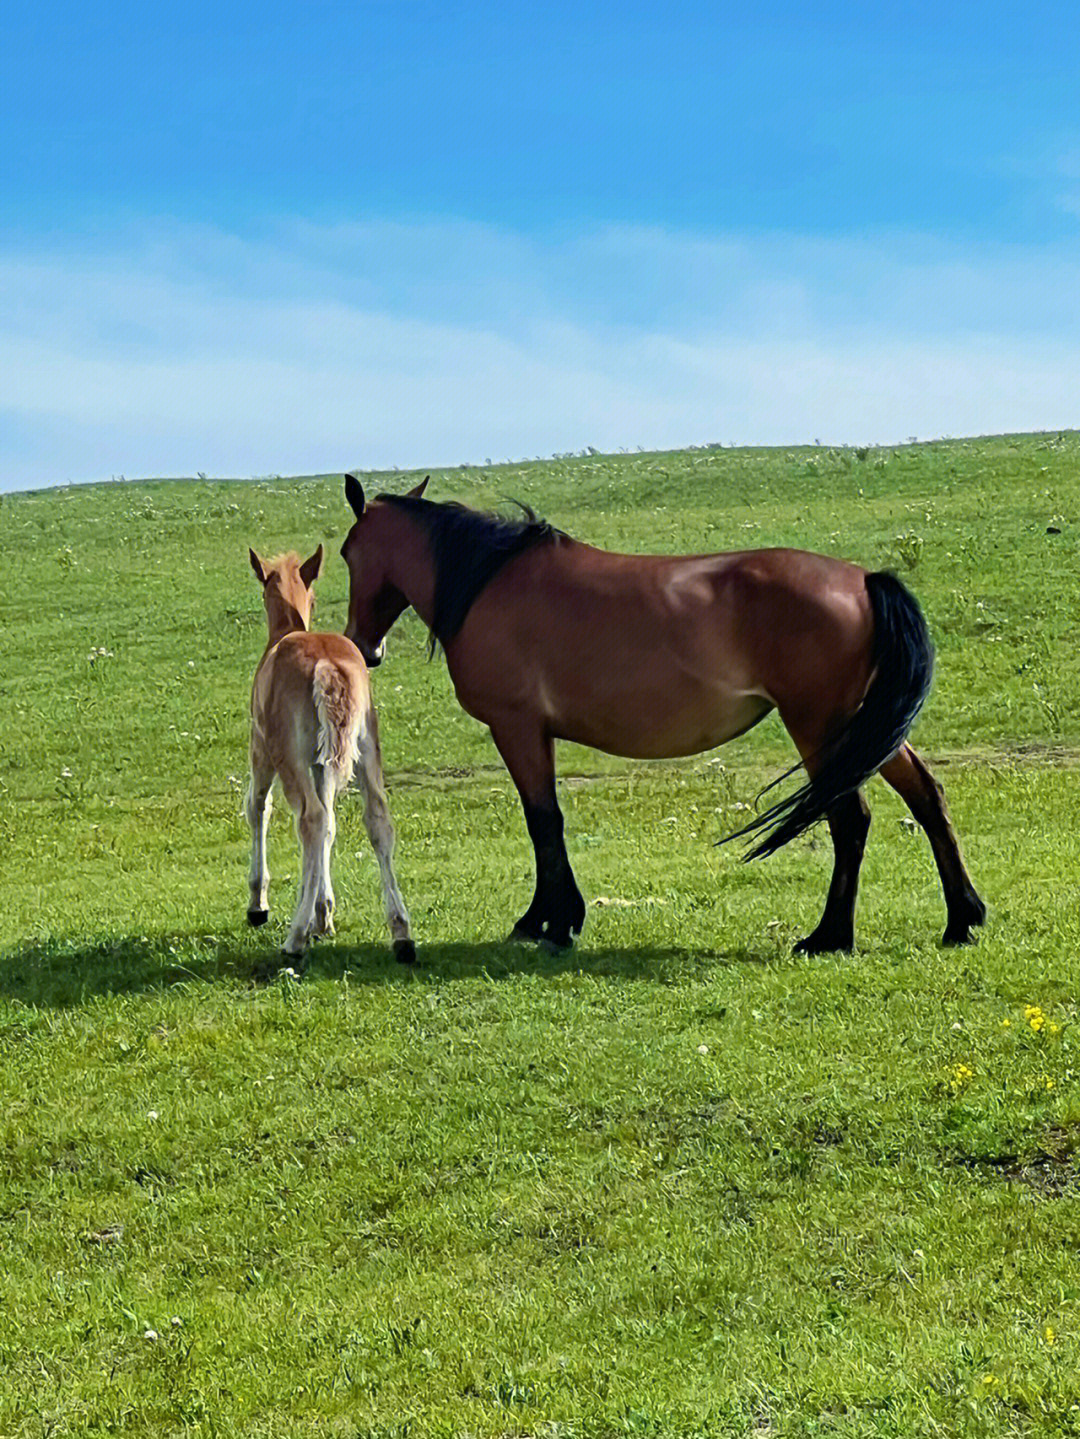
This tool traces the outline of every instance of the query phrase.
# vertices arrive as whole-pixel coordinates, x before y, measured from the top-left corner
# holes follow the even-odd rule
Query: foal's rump
[[[262,704],[256,703],[256,721],[267,734],[275,736],[274,751],[280,773],[284,763],[298,769],[320,769],[332,783],[331,795],[341,791],[351,783],[370,703],[367,669],[358,650],[341,635],[295,632],[282,639],[268,657],[261,676]]]
[[[344,790],[351,782],[358,754],[358,739],[365,708],[366,697],[354,671],[337,662],[323,658],[315,663],[312,682],[312,693],[317,722],[315,759],[333,778],[335,791]]]

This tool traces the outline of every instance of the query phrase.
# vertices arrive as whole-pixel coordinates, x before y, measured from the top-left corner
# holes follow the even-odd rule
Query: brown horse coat
[[[869,818],[859,787],[877,770],[901,793],[929,835],[941,873],[949,915],[946,940],[961,943],[986,914],[964,867],[939,786],[904,738],[929,688],[932,654],[919,606],[897,579],[823,556],[789,548],[683,557],[616,555],[576,541],[535,520],[510,521],[424,500],[423,484],[406,496],[380,496],[368,504],[355,477],[346,477],[346,495],[357,518],[341,550],[351,572],[348,633],[371,664],[381,660],[386,632],[407,604],[412,606],[442,645],[458,699],[468,712],[487,725],[519,791],[537,860],[537,890],[515,931],[565,945],[584,921],[584,905],[569,868],[554,784],[554,740],[567,739],[620,755],[652,759],[688,755],[724,744],[777,708],[809,773],[808,783],[747,827],[765,833],[754,853],[767,853],[823,817],[829,819],[837,863],[822,921],[801,947],[810,951],[851,948],[856,885]]]

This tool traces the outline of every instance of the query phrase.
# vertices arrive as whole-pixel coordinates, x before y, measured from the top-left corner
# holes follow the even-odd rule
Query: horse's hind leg
[[[958,841],[950,820],[942,787],[922,760],[908,744],[904,744],[894,757],[881,768],[880,774],[900,795],[926,833],[931,845],[942,882],[947,909],[947,925],[942,942],[949,945],[968,943],[972,938],[971,929],[984,923],[987,911],[965,868]]]
[[[249,876],[249,903],[247,913],[248,924],[254,926],[265,924],[268,918],[268,892],[269,876],[266,857],[267,832],[272,804],[271,791],[274,769],[253,743],[251,753],[251,774],[245,805],[245,814],[252,831],[252,855]]]
[[[855,791],[834,804],[826,816],[834,848],[834,867],[823,915],[815,929],[795,945],[795,952],[811,954],[852,951],[854,947],[854,917],[859,877],[870,821],[870,812],[861,791]],[[799,751],[808,774],[813,776],[820,762],[821,755],[842,721],[835,719],[823,721],[819,713],[804,707],[800,711],[786,705],[780,709],[781,716]]]
[[[491,727],[493,739],[519,792],[535,854],[537,884],[531,904],[515,925],[512,937],[546,941],[563,949],[572,943],[572,935],[580,933],[586,916],[586,905],[574,878],[565,847],[563,818],[556,797],[553,747],[550,739],[536,723],[515,721]]]
[[[840,951],[849,953],[854,947],[854,914],[860,868],[870,825],[870,812],[861,791],[855,791],[830,808],[827,819],[834,847],[834,869],[822,918],[814,931],[795,946],[796,952],[814,954]]]
[[[393,868],[395,834],[385,792],[375,719],[372,713],[369,723],[362,726],[359,738],[360,769],[365,796],[364,822],[379,866],[388,923],[391,931],[394,953],[401,963],[412,963],[416,958],[415,945],[411,936],[409,916]]]

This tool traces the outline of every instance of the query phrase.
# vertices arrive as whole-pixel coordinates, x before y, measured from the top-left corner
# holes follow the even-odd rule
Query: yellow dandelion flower
[[[1011,1027],[1011,1021],[1007,1016],[1001,1020],[1000,1025],[1001,1028],[1004,1029]]]
[[[1056,1339],[1056,1333],[1052,1326],[1048,1324],[1045,1327],[1043,1336],[1046,1344],[1050,1346],[1054,1344]]]
[[[1060,1025],[1053,1021],[1049,1021],[1047,1025],[1047,1032],[1052,1036],[1056,1036],[1060,1031]]]
[[[1035,1018],[1041,1017],[1042,1013],[1041,1007],[1037,1005],[1027,1005],[1024,1009],[1024,1013],[1025,1019],[1029,1022]]]
[[[991,1373],[987,1373],[982,1376],[982,1385],[989,1387],[995,1385],[997,1382],[997,1376]]]
[[[958,1063],[946,1069],[947,1081],[951,1092],[955,1095],[969,1083],[974,1076],[974,1070],[968,1065],[964,1063]]]

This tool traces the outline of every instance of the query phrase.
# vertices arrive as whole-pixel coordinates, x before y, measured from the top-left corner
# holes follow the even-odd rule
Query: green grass
[[[557,957],[500,942],[531,893],[531,855],[513,791],[484,730],[462,714],[413,617],[396,628],[375,683],[404,890],[421,950],[414,973],[392,962],[376,876],[354,800],[342,804],[336,862],[340,936],[319,946],[303,982],[252,983],[253,969],[281,937],[293,902],[298,855],[283,801],[271,826],[271,928],[245,930],[247,834],[240,812],[249,681],[263,644],[263,612],[245,548],[337,547],[350,521],[339,479],[125,484],[2,497],[0,701],[0,1434],[521,1439],[1080,1434],[1080,1141],[1078,740],[1080,436],[1069,434],[934,443],[889,450],[712,450],[578,459],[434,474],[432,496],[486,503],[517,496],[579,537],[622,549],[688,551],[789,543],[898,568],[924,603],[939,649],[939,674],[915,741],[936,767],[992,918],[976,948],[940,950],[944,910],[927,845],[892,792],[875,781],[855,957],[794,958],[790,944],[818,920],[831,864],[821,833],[754,867],[715,843],[792,753],[774,719],[715,755],[667,765],[631,764],[567,746],[559,757],[570,853],[592,910],[577,950]],[[319,587],[319,622],[342,625],[348,576],[335,558]],[[398,475],[371,478],[368,489],[406,487]]]

